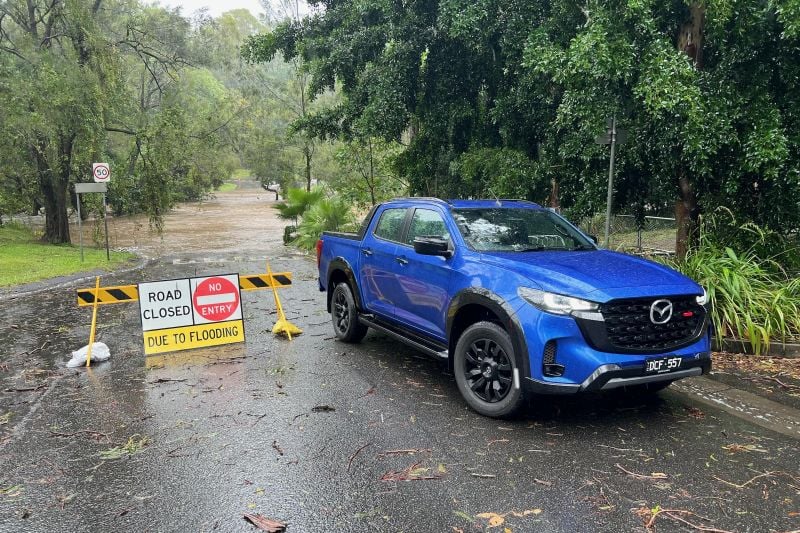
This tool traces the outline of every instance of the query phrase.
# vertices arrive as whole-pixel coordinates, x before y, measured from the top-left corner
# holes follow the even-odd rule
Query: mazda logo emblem
[[[670,321],[673,311],[673,305],[671,301],[664,299],[653,301],[650,310],[650,319],[653,324],[664,324]]]

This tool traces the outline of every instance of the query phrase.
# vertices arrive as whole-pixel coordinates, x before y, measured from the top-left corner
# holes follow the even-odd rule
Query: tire
[[[332,296],[331,305],[331,314],[333,327],[336,338],[344,342],[355,343],[360,342],[364,337],[368,330],[367,326],[360,323],[358,319],[358,313],[352,291],[350,287],[347,283],[340,283],[335,286]]]
[[[455,377],[458,388],[468,405],[479,414],[494,418],[508,418],[518,414],[524,404],[523,389],[515,387],[514,372],[519,366],[509,334],[497,324],[489,322],[477,322],[463,332],[456,345],[453,364]]]

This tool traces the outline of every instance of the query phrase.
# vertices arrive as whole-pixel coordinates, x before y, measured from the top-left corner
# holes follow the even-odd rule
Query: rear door
[[[378,214],[378,220],[366,234],[362,242],[361,255],[361,260],[359,264],[359,276],[363,298],[365,308],[370,312],[390,318],[394,318],[395,304],[399,290],[395,270],[397,263],[397,249],[407,221],[408,207],[388,207]]]
[[[440,211],[432,208],[414,208],[403,243],[397,245],[397,261],[394,268],[399,286],[399,293],[395,303],[395,316],[398,321],[409,327],[440,340],[445,341],[446,312],[449,306],[449,287],[452,275],[451,259],[443,257],[417,254],[413,248],[413,242],[416,237],[438,237],[448,240],[452,249],[453,243],[443,215]]]

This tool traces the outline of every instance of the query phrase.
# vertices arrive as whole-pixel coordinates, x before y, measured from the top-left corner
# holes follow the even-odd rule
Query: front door
[[[413,248],[413,240],[418,237],[438,237],[453,242],[442,216],[437,210],[418,208],[414,211],[404,242],[397,246],[397,262],[394,268],[399,286],[399,293],[395,303],[395,318],[405,325],[443,341],[445,337],[446,314],[450,299],[448,291],[452,272],[449,258],[417,254]]]

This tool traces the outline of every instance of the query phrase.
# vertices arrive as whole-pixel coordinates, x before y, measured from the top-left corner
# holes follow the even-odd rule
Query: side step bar
[[[405,334],[397,329],[376,319],[373,315],[359,314],[358,318],[360,323],[384,333],[397,340],[429,355],[445,361],[449,358],[448,351],[442,346],[438,346],[431,342],[429,342],[416,335],[410,333]]]

